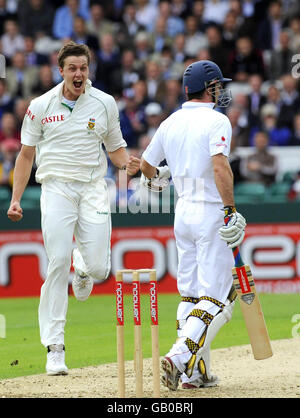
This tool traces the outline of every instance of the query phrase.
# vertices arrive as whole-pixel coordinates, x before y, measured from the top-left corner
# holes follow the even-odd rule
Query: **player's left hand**
[[[219,229],[219,234],[221,239],[227,242],[228,247],[232,249],[240,245],[244,238],[245,234],[246,220],[241,214],[237,212],[235,208],[231,208],[225,207],[224,225]]]
[[[140,159],[130,154],[128,162],[126,165],[126,170],[128,175],[134,175],[139,171],[140,167]]]

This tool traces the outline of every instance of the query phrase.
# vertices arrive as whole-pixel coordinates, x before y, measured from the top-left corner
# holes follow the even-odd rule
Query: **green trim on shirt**
[[[73,108],[72,108],[66,104],[62,102],[61,101],[61,105],[62,105],[68,108],[70,111],[71,113],[73,110]]]

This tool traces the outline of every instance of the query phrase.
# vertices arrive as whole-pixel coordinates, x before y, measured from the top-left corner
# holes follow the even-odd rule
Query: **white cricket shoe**
[[[66,365],[65,364],[65,351],[64,346],[63,344],[59,344],[57,345],[53,344],[48,346],[47,360],[46,369],[47,375],[67,375],[68,373],[68,369]]]
[[[93,278],[87,275],[83,270],[84,266],[84,262],[80,253],[76,247],[72,252],[74,272],[74,277],[72,281],[72,285],[73,291],[75,296],[78,301],[83,301],[87,300],[93,288]]]
[[[211,375],[211,377],[209,378],[204,378],[204,376],[198,378],[192,381],[190,381],[182,382],[182,389],[196,389],[201,388],[214,387],[218,385],[219,381],[218,377],[215,375]]]

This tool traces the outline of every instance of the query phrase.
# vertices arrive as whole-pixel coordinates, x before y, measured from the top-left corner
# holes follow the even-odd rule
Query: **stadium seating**
[[[5,208],[9,209],[8,208],[11,197],[11,192],[9,189],[2,187],[0,187],[0,208],[6,209]]]
[[[236,185],[234,190],[235,196],[235,200],[237,204],[246,203],[259,203],[264,201],[266,191],[266,187],[263,184],[254,182],[244,182]]]
[[[40,206],[40,200],[41,190],[40,186],[28,186],[25,190],[22,197],[21,204],[21,205],[23,209],[30,208],[39,208]]]

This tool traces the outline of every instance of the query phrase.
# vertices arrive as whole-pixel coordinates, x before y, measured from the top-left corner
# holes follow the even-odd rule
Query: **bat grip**
[[[235,267],[242,267],[244,264],[243,260],[242,260],[240,252],[238,247],[234,247],[236,248],[232,248],[232,250],[235,262]],[[230,216],[226,216],[225,215],[224,220],[225,225],[227,225],[230,220]]]
[[[245,264],[244,263],[241,256],[239,249],[239,247],[236,247],[232,249],[233,254],[235,262],[235,267],[241,267]]]

